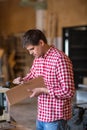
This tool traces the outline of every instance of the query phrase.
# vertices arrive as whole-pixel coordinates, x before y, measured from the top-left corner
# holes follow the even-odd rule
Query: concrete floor
[[[30,130],[36,130],[36,123],[37,109],[37,99],[35,98],[29,99],[31,98],[27,99],[15,105],[11,106],[11,115],[14,120],[19,124],[24,126],[28,128],[30,128]],[[77,130],[82,130],[82,125],[80,126],[81,128],[80,128],[77,126],[76,125]],[[73,125],[73,127],[72,130],[75,129]],[[85,104],[82,104],[83,107]],[[73,99],[76,100],[76,99],[77,98]],[[76,104],[76,101],[75,102]],[[86,104],[87,106],[87,103]]]
[[[26,127],[32,129],[30,130],[35,130],[36,128],[35,129],[36,124],[34,123],[36,123],[37,109],[37,99],[36,98],[30,99],[31,98],[27,99],[19,103],[12,106],[11,107],[11,116],[17,123],[25,126]]]

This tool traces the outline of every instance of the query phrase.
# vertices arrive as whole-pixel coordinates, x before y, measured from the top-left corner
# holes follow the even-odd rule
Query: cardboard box
[[[24,100],[24,99],[29,97],[31,93],[30,93],[26,90],[31,89],[38,88],[46,86],[44,85],[44,81],[42,77],[40,77],[30,80],[23,84],[18,85],[14,87],[7,91],[6,92],[7,99],[9,103],[9,105],[13,105],[23,100]]]

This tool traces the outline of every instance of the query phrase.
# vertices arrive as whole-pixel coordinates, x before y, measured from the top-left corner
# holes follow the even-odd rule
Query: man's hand
[[[45,94],[49,94],[48,89],[46,88],[36,88],[32,90],[28,89],[29,92],[33,92],[32,93],[30,96],[30,98],[36,97],[43,93]]]
[[[13,80],[13,84],[23,84],[23,78],[19,77]]]

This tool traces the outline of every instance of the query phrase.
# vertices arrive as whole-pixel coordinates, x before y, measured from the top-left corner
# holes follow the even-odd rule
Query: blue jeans
[[[67,130],[67,121],[63,120],[60,120],[52,122],[46,122],[38,121],[37,119],[36,126],[36,130]]]

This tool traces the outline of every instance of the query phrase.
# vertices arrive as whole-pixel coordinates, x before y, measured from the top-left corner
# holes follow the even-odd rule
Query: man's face
[[[38,57],[43,56],[43,43],[41,42],[40,41],[38,45],[28,45],[26,48],[30,54],[31,55],[32,55],[36,58],[40,58]]]

